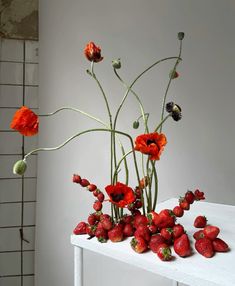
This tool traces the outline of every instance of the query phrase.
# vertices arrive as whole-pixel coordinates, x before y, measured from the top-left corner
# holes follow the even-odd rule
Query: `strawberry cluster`
[[[202,228],[202,229],[195,232],[193,236],[195,240],[195,249],[196,249],[198,253],[207,258],[210,258],[214,256],[215,252],[226,252],[230,249],[229,248],[228,244],[223,240],[222,239],[217,237],[220,232],[220,229],[216,226],[211,225],[207,225],[207,220],[205,216],[199,216],[195,217],[194,226],[197,228]]]
[[[93,205],[94,212],[87,217],[87,222],[80,222],[75,228],[73,233],[77,235],[82,234],[87,234],[91,240],[91,238],[96,237],[99,242],[107,242],[107,240],[114,242],[119,242],[128,237],[131,237],[130,244],[132,249],[139,254],[150,250],[155,253],[162,261],[168,261],[172,259],[172,255],[171,246],[173,246],[175,253],[181,257],[186,257],[191,255],[192,248],[191,247],[189,238],[183,226],[176,222],[177,217],[182,217],[185,211],[189,210],[191,205],[196,201],[205,199],[204,193],[197,190],[193,191],[187,191],[184,196],[179,199],[179,204],[172,209],[164,209],[159,212],[151,211],[145,215],[141,213],[140,209],[142,205],[141,198],[144,186],[148,184],[146,178],[140,181],[140,185],[134,190],[135,198],[133,203],[127,206],[127,208],[130,212],[130,214],[126,214],[117,220],[115,220],[108,214],[104,214],[102,211],[102,203],[108,200],[104,200],[104,193],[99,190],[95,185],[90,183],[87,179],[83,179],[78,175],[73,175],[73,182],[77,183],[91,192],[92,192],[96,199]]]

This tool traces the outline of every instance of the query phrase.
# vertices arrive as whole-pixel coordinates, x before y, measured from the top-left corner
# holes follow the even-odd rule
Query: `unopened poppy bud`
[[[179,32],[178,34],[178,38],[179,40],[183,40],[184,38],[184,32]]]
[[[175,104],[174,102],[168,102],[166,105],[166,110],[168,113],[172,112],[173,108]]]
[[[120,59],[116,59],[118,60],[113,60],[112,63],[113,68],[116,69],[120,69],[121,67],[121,63]]]
[[[175,104],[174,105],[172,111],[172,117],[175,121],[179,121],[182,117],[181,108],[179,105]]]
[[[179,77],[179,73],[175,70],[171,70],[173,71],[170,71],[169,76],[170,79],[174,79]]]
[[[27,165],[26,160],[20,160],[16,162],[13,167],[13,173],[17,175],[21,175],[22,176],[25,172],[27,168]]]
[[[138,121],[134,121],[133,123],[133,127],[134,129],[138,129],[139,125],[139,122]]]

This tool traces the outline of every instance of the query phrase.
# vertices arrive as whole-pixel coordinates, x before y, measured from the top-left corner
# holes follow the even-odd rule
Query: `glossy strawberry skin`
[[[160,244],[166,243],[165,239],[159,234],[155,234],[157,235],[153,235],[150,240],[149,243],[149,248],[155,253],[157,253],[157,249]]]
[[[151,235],[150,231],[147,225],[144,225],[142,224],[138,226],[134,234],[135,237],[142,237],[146,242],[150,241]]]
[[[191,255],[191,249],[189,240],[187,234],[184,234],[178,238],[174,241],[174,250],[178,255],[182,257],[186,257]]]
[[[73,233],[76,235],[86,234],[86,228],[87,224],[85,222],[81,222],[74,228]]]
[[[196,231],[193,235],[194,239],[197,240],[198,240],[205,237],[204,234],[203,230],[200,230]]]
[[[123,233],[125,237],[131,237],[134,233],[134,229],[131,223],[126,223],[123,229]]]
[[[160,244],[157,249],[157,252],[156,252],[159,258],[163,261],[170,261],[172,258],[171,251],[170,247],[166,244]]]
[[[190,208],[190,204],[184,199],[179,202],[179,206],[184,210],[189,210]]]
[[[123,240],[123,231],[122,227],[121,227],[117,225],[115,226],[114,227],[114,228],[108,231],[108,235],[109,239],[113,242],[119,242]]]
[[[173,229],[171,228],[162,228],[160,232],[161,236],[165,239],[168,244],[170,244],[172,240],[173,237],[172,236]]]
[[[196,240],[195,244],[195,248],[198,252],[199,253],[204,256],[204,257],[209,258],[213,257],[214,253],[213,244],[212,246],[212,241],[210,239],[206,238],[202,238],[198,240]]]
[[[184,210],[179,206],[177,206],[173,208],[173,212],[176,217],[182,217],[184,213]]]
[[[203,229],[204,236],[209,239],[212,240],[214,240],[217,236],[219,234],[220,230],[218,227],[209,225],[207,226]]]
[[[194,227],[199,228],[204,228],[206,226],[207,222],[207,220],[205,216],[200,216],[202,215],[198,216],[197,216],[194,221]]]
[[[136,229],[139,225],[143,224],[141,225],[146,225],[148,224],[148,220],[146,216],[139,214],[141,215],[137,215],[134,217],[134,221],[133,224]]]
[[[147,251],[148,247],[147,243],[146,242],[143,238],[139,237],[135,237],[137,238],[132,238],[131,242],[130,243],[133,250],[138,253],[142,253],[146,251]]]
[[[81,179],[80,184],[82,187],[86,187],[91,184],[89,182],[87,179]]]
[[[95,211],[100,211],[102,208],[102,203],[99,201],[95,201],[93,205],[93,207]]]
[[[227,243],[221,239],[219,238],[215,238],[212,242],[213,248],[215,252],[227,252],[229,249],[229,247]]]
[[[191,191],[187,191],[185,195],[185,200],[190,204],[192,204],[194,202],[195,198],[195,196],[193,192]]]
[[[112,221],[108,218],[105,218],[101,220],[102,227],[106,230],[108,230],[112,229],[113,225]]]
[[[175,217],[172,211],[168,209],[166,209],[162,210],[159,214],[159,216],[158,223],[156,225],[157,227],[161,229],[164,228],[169,228],[174,226],[175,222]]]
[[[97,220],[96,221],[96,216],[93,214],[92,214],[88,216],[88,222],[90,225],[94,225],[95,224]]]
[[[174,227],[173,225],[172,234],[174,240],[184,234],[185,231],[183,226],[180,224],[176,224]]]

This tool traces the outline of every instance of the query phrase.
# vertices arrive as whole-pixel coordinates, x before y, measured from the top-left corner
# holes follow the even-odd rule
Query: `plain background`
[[[83,50],[87,42],[93,41],[102,47],[103,62],[95,65],[95,70],[102,83],[110,101],[112,111],[115,110],[125,91],[112,72],[111,60],[120,57],[122,62],[121,76],[128,82],[132,81],[138,74],[155,60],[178,54],[177,32],[181,31],[185,32],[183,47],[183,61],[179,68],[180,78],[174,81],[168,96],[168,100],[177,102],[183,109],[183,117],[180,122],[168,121],[163,129],[169,141],[158,164],[159,184],[159,201],[182,195],[189,189],[193,190],[199,188],[206,193],[207,201],[231,204],[235,204],[234,183],[234,167],[235,155],[234,150],[235,130],[234,126],[235,40],[234,32],[235,20],[235,3],[231,0],[154,0],[85,1],[73,0],[40,0],[40,85],[39,105],[41,114],[53,111],[62,106],[75,106],[106,121],[108,119],[103,99],[95,83],[86,73],[89,63],[83,55]],[[72,174],[77,172],[102,188],[109,183],[109,154],[108,135],[93,133],[75,140],[59,151],[39,153],[38,171],[36,255],[36,286],[46,285],[55,286],[73,285],[73,250],[70,244],[70,235],[74,226],[80,221],[85,219],[92,210],[93,199],[91,195],[71,182]],[[168,280],[159,278],[122,264],[85,252],[85,285],[125,285],[129,283],[148,286],[158,282],[162,285],[170,285]],[[42,119],[40,123],[39,145],[43,147],[56,146],[75,133],[90,128],[99,127],[98,123],[72,112],[63,112],[55,116]],[[169,71],[173,65],[173,61],[160,65],[141,79],[135,86],[135,90],[141,97],[150,116],[151,127],[154,128],[160,117],[162,97],[167,84]],[[135,99],[130,95],[118,121],[118,128],[130,132],[134,137],[143,130],[133,131],[132,123],[140,114]],[[135,187],[136,182],[133,174],[129,183]]]

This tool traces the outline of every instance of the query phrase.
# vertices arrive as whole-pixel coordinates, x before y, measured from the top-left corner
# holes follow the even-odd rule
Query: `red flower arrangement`
[[[119,76],[118,71],[121,67],[120,59],[112,60],[113,71],[117,78],[125,86],[126,90],[114,117],[111,113],[108,99],[94,70],[95,64],[102,61],[101,48],[92,42],[88,43],[84,50],[84,55],[91,63],[91,67],[87,71],[88,75],[95,81],[104,99],[109,122],[107,123],[79,109],[71,107],[63,107],[50,114],[42,115],[37,115],[25,106],[16,112],[10,126],[25,136],[31,136],[38,133],[38,116],[51,116],[60,111],[66,109],[78,112],[98,122],[103,128],[85,130],[75,134],[57,147],[49,148],[38,148],[25,155],[23,160],[16,162],[13,169],[14,174],[23,175],[27,168],[27,157],[34,153],[41,151],[52,151],[60,149],[72,140],[91,132],[106,132],[110,134],[110,168],[111,172],[110,181],[103,188],[105,192],[78,174],[74,174],[72,181],[91,193],[95,198],[93,205],[94,212],[88,216],[87,222],[80,222],[74,230],[74,234],[87,234],[89,238],[95,237],[101,242],[105,242],[109,239],[113,242],[118,242],[127,237],[132,237],[130,244],[134,251],[141,253],[150,249],[157,254],[159,258],[165,261],[171,260],[172,256],[170,246],[173,245],[175,252],[180,256],[185,257],[191,255],[190,242],[183,226],[176,223],[176,218],[182,217],[195,201],[205,199],[204,193],[198,190],[194,192],[187,191],[173,210],[165,209],[156,214],[155,210],[157,202],[158,188],[158,181],[156,161],[158,161],[167,143],[166,137],[162,132],[163,124],[170,118],[177,122],[182,118],[181,107],[173,102],[166,103],[167,94],[172,80],[178,78],[179,74],[176,70],[181,60],[182,41],[185,33],[178,33],[178,39],[180,43],[179,56],[171,57],[157,61],[138,75],[129,85]],[[141,99],[134,91],[132,87],[141,76],[161,62],[175,59],[174,67],[169,73],[169,81],[163,100],[160,122],[152,132],[149,131],[149,114],[145,112]],[[132,134],[116,129],[119,113],[130,93],[132,93],[140,106],[140,115],[137,119],[133,119],[133,128],[138,129],[142,119],[144,131],[133,140]],[[127,158],[130,154],[133,158],[136,183],[135,189],[129,186],[129,166]],[[103,204],[109,202],[111,207],[111,214],[103,213]],[[128,139],[130,150],[126,152],[121,137]],[[121,154],[117,152],[117,140],[120,146]],[[141,168],[138,160],[141,156]]]

